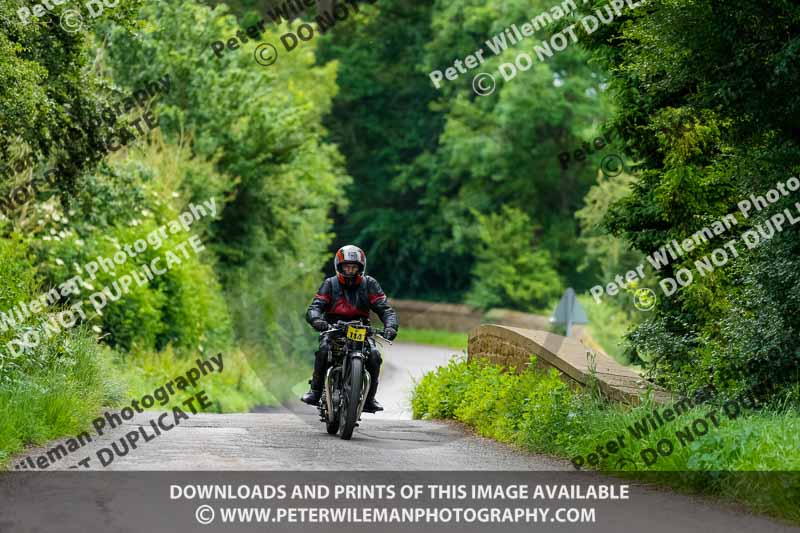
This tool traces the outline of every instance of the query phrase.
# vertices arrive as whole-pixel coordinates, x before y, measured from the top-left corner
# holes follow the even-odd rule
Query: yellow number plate
[[[346,337],[349,339],[360,342],[365,340],[366,334],[366,328],[357,328],[352,326],[348,326]]]

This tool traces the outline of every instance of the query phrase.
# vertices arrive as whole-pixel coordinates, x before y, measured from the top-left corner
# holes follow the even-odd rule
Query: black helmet
[[[366,268],[366,255],[361,249],[353,245],[347,245],[342,247],[335,253],[334,264],[338,279],[341,284],[347,287],[352,287],[360,284]],[[345,264],[354,264],[358,265],[358,273],[353,275],[345,275],[341,267]]]

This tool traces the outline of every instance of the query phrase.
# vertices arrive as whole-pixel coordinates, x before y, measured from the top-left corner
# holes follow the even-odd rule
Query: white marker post
[[[576,298],[576,293],[572,288],[568,288],[562,297],[553,315],[550,319],[550,322],[556,325],[566,325],[566,337],[570,337],[573,324],[588,324],[588,318]]]

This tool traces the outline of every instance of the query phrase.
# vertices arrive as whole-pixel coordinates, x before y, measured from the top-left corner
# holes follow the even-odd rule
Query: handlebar
[[[364,324],[358,321],[350,321],[348,322],[339,320],[326,331],[320,333],[320,335],[326,335],[335,332],[343,332],[347,326],[352,326],[366,329],[368,335],[373,335],[379,337],[384,341],[390,344],[394,344],[383,336],[385,330],[380,330]]]

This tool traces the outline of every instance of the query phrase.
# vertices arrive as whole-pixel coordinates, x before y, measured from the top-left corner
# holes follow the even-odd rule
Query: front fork
[[[364,367],[363,371],[362,386],[362,395],[358,410],[357,419],[360,419],[365,402],[368,395],[369,390],[371,383],[371,376],[369,372]]]
[[[365,363],[362,367],[363,376],[362,377],[362,384],[361,399],[359,404],[357,420],[359,419],[366,401],[371,384],[371,376],[365,365],[367,360],[360,353],[351,355],[351,357],[360,357]],[[328,419],[332,420],[335,415],[332,398],[331,387],[331,377],[333,372],[340,367],[331,367],[327,370],[324,382],[324,387],[325,403],[327,410]]]
[[[332,403],[331,388],[331,375],[335,368],[331,367],[327,370],[324,385],[324,389],[325,399],[327,410],[327,415],[329,420],[333,420],[334,414]]]

